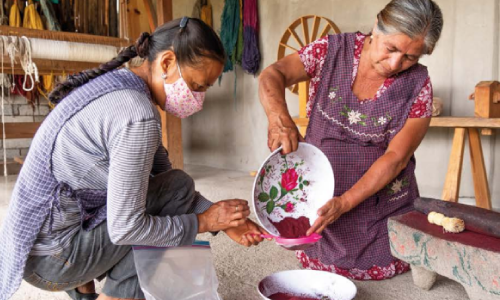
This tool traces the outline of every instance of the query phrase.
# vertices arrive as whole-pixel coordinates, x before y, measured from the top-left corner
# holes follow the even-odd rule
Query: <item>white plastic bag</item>
[[[209,243],[204,241],[196,241],[192,246],[173,247],[163,248],[137,246],[133,248],[135,264],[139,278],[139,282],[147,300],[222,300],[217,292],[218,286],[218,280],[213,263],[211,251]]]

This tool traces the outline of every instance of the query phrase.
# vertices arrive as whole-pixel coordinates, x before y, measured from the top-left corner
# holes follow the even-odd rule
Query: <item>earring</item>
[[[162,73],[161,77],[162,79],[166,79],[167,77],[166,71],[165,73]]]

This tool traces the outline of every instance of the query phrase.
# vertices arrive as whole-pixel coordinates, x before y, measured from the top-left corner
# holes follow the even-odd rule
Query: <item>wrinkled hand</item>
[[[197,215],[199,228],[198,233],[208,232],[209,231],[214,232],[228,229],[229,228],[240,226],[245,223],[250,213],[250,210],[247,201],[238,199],[234,199],[230,200],[225,200],[215,203],[206,211]]]
[[[298,147],[298,142],[303,142],[305,141],[299,132],[296,125],[291,118],[287,117],[283,117],[279,116],[269,120],[268,135],[268,146],[271,151],[274,151],[282,145],[282,155],[287,154],[296,151]]]
[[[342,197],[335,197],[330,200],[323,206],[318,210],[318,218],[312,226],[306,233],[307,237],[313,233],[317,233],[319,234],[330,224],[331,224],[336,220],[343,214],[347,212],[351,209],[348,202]]]
[[[268,232],[263,229],[256,224],[252,220],[248,219],[243,225],[225,230],[225,232],[231,239],[240,244],[244,246],[249,247],[253,245],[257,245],[264,240],[260,235],[263,234],[268,234]]]

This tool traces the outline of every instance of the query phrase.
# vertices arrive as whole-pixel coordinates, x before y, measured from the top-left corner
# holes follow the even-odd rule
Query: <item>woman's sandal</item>
[[[95,300],[98,298],[99,294],[95,293],[85,294],[78,292],[77,288],[74,288],[76,289],[66,291],[67,294],[74,300]]]

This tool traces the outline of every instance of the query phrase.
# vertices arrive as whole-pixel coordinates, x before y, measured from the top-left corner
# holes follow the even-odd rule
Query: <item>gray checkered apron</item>
[[[418,64],[399,74],[390,87],[375,101],[360,102],[353,93],[351,86],[355,39],[355,33],[330,35],[327,55],[314,105],[312,109],[306,137],[306,141],[320,148],[330,160],[335,175],[335,187],[334,196],[340,196],[349,189],[363,176],[376,160],[385,153],[389,143],[405,124],[414,101],[428,76],[426,68]],[[323,239],[305,252],[309,258],[318,260],[325,265],[334,265],[340,268],[367,270],[374,266],[386,267],[395,260],[390,253],[387,224],[388,217],[406,212],[411,210],[413,201],[419,195],[415,176],[415,160],[413,156],[406,169],[401,172],[394,181],[328,226],[323,233]]]
[[[92,101],[110,92],[127,89],[135,90],[150,95],[149,90],[143,80],[129,71],[122,69],[102,75],[78,88],[68,95],[47,117],[38,130],[33,140],[25,162],[16,182],[10,203],[8,212],[0,232],[0,300],[5,300],[11,297],[21,283],[26,262],[28,256],[44,221],[48,218],[52,219],[51,212],[53,207],[58,208],[60,194],[76,199],[80,208],[83,229],[90,230],[94,228],[106,219],[106,190],[79,190],[73,191],[69,185],[57,181],[52,172],[51,160],[54,145],[59,132],[68,120]]]

